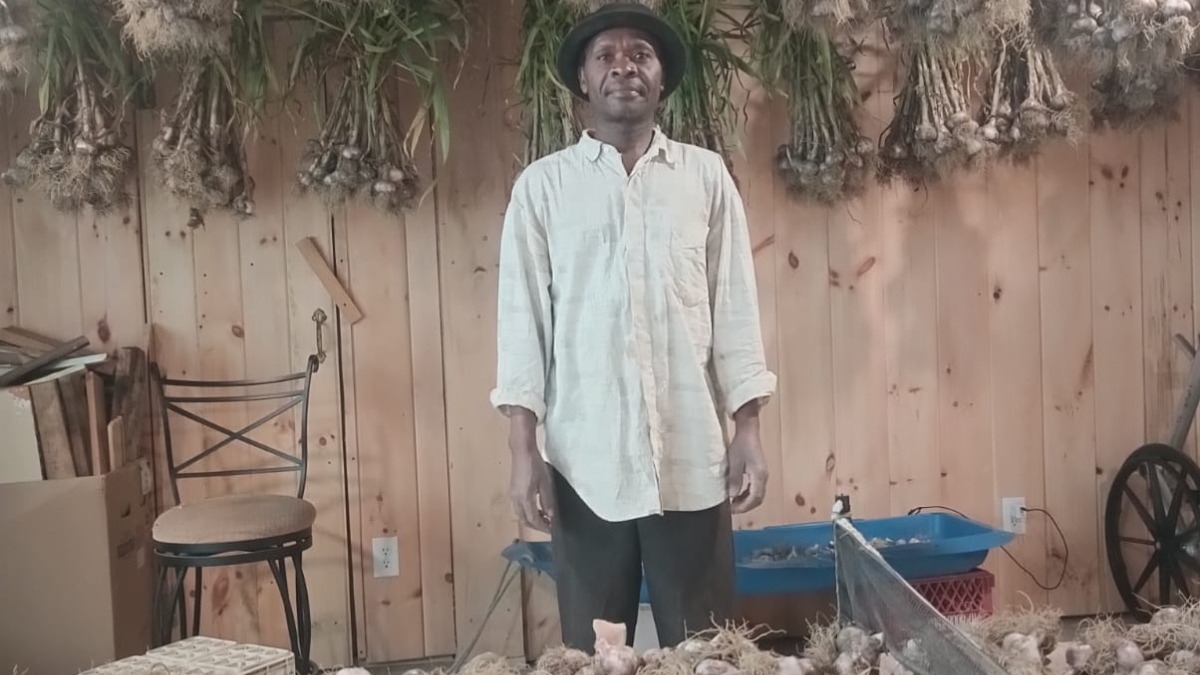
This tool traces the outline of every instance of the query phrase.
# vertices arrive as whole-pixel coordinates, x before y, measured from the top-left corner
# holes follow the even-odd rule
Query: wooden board
[[[89,420],[86,389],[84,380],[86,371],[79,371],[55,380],[59,390],[73,459],[77,476],[96,475],[93,469],[90,431],[88,426]]]
[[[881,200],[886,188],[873,184],[861,195],[830,211],[828,225],[829,286],[831,314],[833,397],[837,462],[835,477],[838,491],[851,495],[854,513],[861,517],[882,517],[890,515],[889,475],[877,469],[877,451],[887,446],[887,401],[885,351],[873,347],[885,330],[885,292],[883,268],[880,264],[884,241],[880,218]],[[867,90],[866,118],[859,122],[868,136],[877,136],[886,124],[876,101],[883,99],[873,90]],[[832,502],[820,506],[827,513]]]
[[[16,200],[15,190],[4,181],[0,181],[0,323],[10,324],[19,323],[17,272],[14,205]],[[23,124],[5,123],[0,132],[0,160],[4,161],[6,166],[10,166],[23,145],[23,140],[27,135]],[[9,106],[0,111],[0,119],[11,120],[16,118],[17,113],[30,108],[19,109]]]
[[[109,460],[108,462],[111,467],[121,468],[125,465],[126,460],[122,453],[121,448],[125,448],[127,441],[123,417],[117,416],[110,420],[107,427],[107,444],[109,448]],[[192,595],[191,602],[194,602],[194,595]]]
[[[446,400],[442,366],[443,358],[437,200],[430,191],[416,209],[405,217],[404,235],[407,258],[411,372],[420,548],[421,602],[424,642],[421,654],[426,656],[455,654],[458,644],[455,625],[453,554],[446,418]],[[417,167],[430,181],[426,186],[432,189],[439,174],[439,150],[432,141],[433,130],[430,126],[417,150]],[[401,101],[413,101],[415,93],[411,87],[401,87]]]
[[[82,320],[81,276],[76,215],[57,210],[43,192],[36,190],[24,190],[14,195],[11,205],[13,221],[17,302],[21,310],[20,323],[23,327],[48,335],[76,336],[83,333]],[[18,117],[31,120],[36,100],[22,99],[18,105]],[[28,144],[28,124],[16,124],[22,132],[15,144],[18,149]]]
[[[351,328],[353,338],[359,497],[362,502],[362,532],[358,545],[366,606],[367,653],[369,662],[386,662],[420,657],[424,651],[421,569],[422,565],[412,380],[411,333],[407,300],[409,296],[405,229],[408,224],[356,204],[346,209],[344,221],[354,225],[347,228],[350,287],[367,315],[374,317]],[[381,537],[397,537],[399,546],[400,576],[375,578],[373,560],[373,539]]]
[[[239,322],[230,325],[231,335],[240,345],[244,358],[244,376],[251,379],[275,378],[300,370],[292,364],[287,277],[287,261],[284,204],[289,195],[286,183],[293,174],[282,169],[279,136],[279,106],[273,104],[256,129],[258,133],[247,146],[247,163],[256,183],[254,193],[255,217],[237,221],[237,241],[242,314]],[[252,579],[250,607],[256,616],[259,638],[262,643],[282,647],[289,646],[287,625],[274,575],[260,565]],[[250,433],[249,437],[293,456],[300,456],[296,443],[299,415],[284,413]],[[239,489],[295,495],[298,487],[295,474],[265,474],[239,479]],[[245,423],[250,423],[275,411],[283,402],[269,399],[245,404]],[[236,442],[230,449],[242,455],[255,466],[279,466],[281,461]],[[317,573],[309,583],[310,593],[319,592],[323,577]],[[317,569],[306,554],[305,563],[306,580]],[[297,389],[296,383],[269,389],[276,391]],[[274,36],[276,29],[273,25],[269,29]],[[293,573],[289,568],[289,585]]]
[[[769,97],[764,90],[751,81],[734,84],[736,104],[745,106],[746,115],[742,131],[742,151],[733,153],[734,171],[746,212],[755,266],[763,344],[768,369],[779,377],[779,334],[776,311],[777,283],[776,276],[778,227],[788,225],[780,218],[779,199],[788,204],[787,190],[777,179],[776,168],[771,159],[779,142],[787,133],[783,102]],[[784,450],[781,437],[781,421],[785,415],[781,388],[777,386],[775,398],[760,412],[760,433],[769,473],[766,498],[763,505],[751,513],[735,516],[734,528],[752,528],[786,523],[796,507],[783,479],[786,471]],[[736,608],[738,620],[782,630],[789,628],[789,603],[778,598],[759,597]],[[535,589],[543,587],[543,583],[535,578],[530,585]],[[526,623],[540,622],[536,616],[529,615]],[[527,615],[532,611],[527,605]]]
[[[98,375],[90,370],[84,377],[84,385],[86,400],[89,440],[89,448],[91,452],[91,464],[94,475],[101,475],[106,473],[110,470],[109,453],[106,430],[108,425],[108,417],[104,386]]]
[[[192,236],[188,227],[188,211],[160,187],[158,172],[152,163],[142,162],[139,166],[141,209],[144,224],[142,241],[145,264],[145,288],[148,321],[154,325],[155,359],[165,378],[203,378],[200,362],[196,296],[197,288]],[[203,438],[195,424],[179,423],[177,415],[170,427],[172,443],[177,462],[201,452]],[[159,437],[155,449],[157,501],[162,510],[177,505],[172,493],[164,447]],[[144,110],[137,113],[138,156],[149,157],[160,123],[158,111]],[[207,492],[199,481],[180,481],[180,500],[185,503],[203,497]],[[177,84],[173,76],[160,78],[157,84],[156,100],[170,101]],[[213,595],[213,575],[206,575],[204,593],[210,600]],[[202,630],[212,631],[212,611],[202,615]],[[193,608],[189,593],[188,612]]]
[[[882,210],[890,215],[884,220],[883,274],[885,278],[885,298],[886,316],[882,340],[887,368],[888,434],[887,458],[889,466],[891,513],[900,514],[917,507],[936,505],[941,497],[940,465],[938,439],[938,385],[936,223],[927,192],[898,183],[884,191]]]
[[[989,312],[992,290],[989,286],[986,243],[987,229],[983,217],[988,207],[987,175],[982,172],[965,175],[931,189],[931,197],[936,201],[938,368],[938,411],[940,472],[943,504],[982,522],[993,524],[999,520],[991,477],[976,470],[977,462],[992,462],[987,441],[990,432],[991,376],[988,360],[981,356],[990,353]],[[982,444],[982,448],[973,452],[963,451],[975,444]]]
[[[1191,337],[1193,331],[1192,230],[1190,197],[1186,192],[1190,187],[1189,145],[1178,140],[1188,138],[1189,122],[1185,98],[1182,118],[1178,121],[1157,125],[1142,131],[1140,149],[1141,191],[1143,336],[1145,379],[1145,433],[1147,438],[1168,443],[1187,384],[1190,362],[1172,341],[1175,332]],[[1195,435],[1193,431],[1182,449],[1195,459]]]
[[[354,662],[352,626],[356,626],[360,636],[365,628],[361,620],[355,624],[351,615],[351,582],[360,579],[349,558],[347,522],[347,447],[344,425],[346,411],[355,410],[341,394],[354,386],[344,347],[334,320],[336,309],[318,280],[311,273],[294,245],[303,238],[314,237],[325,250],[333,250],[334,241],[331,216],[315,196],[298,194],[292,178],[301,158],[304,142],[320,132],[312,115],[295,118],[289,113],[275,119],[279,154],[276,187],[285,230],[278,253],[284,256],[285,277],[275,277],[271,283],[286,285],[291,371],[303,371],[310,356],[318,354],[314,311],[323,310],[331,322],[324,324],[323,346],[327,354],[312,382],[309,409],[309,473],[305,498],[317,508],[313,549],[305,555],[305,568],[312,607],[313,627],[312,658],[324,666]],[[299,37],[301,26],[274,26],[276,42],[291,46]],[[260,595],[260,617],[268,613],[268,597]],[[297,100],[308,101],[307,83],[301,83]],[[280,634],[266,624],[263,634]],[[355,591],[355,596],[361,603],[363,595]],[[287,58],[285,49],[276,59]]]
[[[143,287],[138,164],[146,161],[143,155],[137,155],[124,187],[132,200],[128,206],[102,216],[88,208],[77,219],[81,317],[82,329],[97,350],[110,352],[118,347],[136,345],[140,338],[146,321]],[[132,147],[137,148],[137,129],[131,108],[125,128],[127,143]]]
[[[23,349],[32,354],[38,354],[58,346],[58,342],[31,332],[23,330],[16,325],[0,328],[0,341]]]
[[[362,312],[323,255],[317,246],[314,238],[310,237],[298,241],[297,247],[311,270],[322,283],[351,325],[363,319]]]
[[[1094,387],[1092,325],[1091,284],[1090,227],[1087,188],[1088,146],[1073,148],[1061,144],[1045,149],[1038,160],[1038,205],[1041,315],[1043,400],[1046,491],[1046,508],[1066,533],[1070,550],[1063,585],[1049,594],[1049,601],[1069,615],[1096,612],[1099,607],[1098,565],[1100,553],[1097,538],[1095,460]],[[1047,530],[1048,574],[1057,579],[1067,551],[1052,528]]]
[[[187,235],[193,242],[196,301],[195,323],[199,350],[199,378],[207,380],[237,380],[246,378],[246,359],[243,341],[244,310],[241,273],[239,225],[234,217],[225,213],[211,212],[204,216],[205,226],[189,230]],[[253,642],[261,642],[259,623],[258,576],[271,574],[263,565],[242,565],[212,569],[204,574],[205,593],[203,597],[202,626],[208,625],[215,636],[253,636]],[[232,443],[196,464],[196,470],[221,470],[247,468],[256,457],[247,457],[256,451],[241,443]],[[239,429],[250,421],[248,407],[244,404],[200,404],[187,406],[208,420],[231,429]],[[255,490],[256,486],[254,477],[205,478],[202,486],[208,498]],[[200,432],[204,448],[209,448],[226,437],[220,432],[203,427]],[[172,423],[179,427],[196,427],[195,423],[177,416]]]
[[[1145,393],[1143,375],[1142,258],[1135,253],[1141,249],[1142,229],[1138,197],[1142,189],[1137,136],[1107,133],[1092,139],[1090,179],[1093,331],[1095,344],[1096,467],[1097,509],[1099,543],[1103,551],[1108,544],[1103,529],[1104,507],[1114,476],[1125,459],[1145,438]],[[1113,583],[1106,557],[1101,557],[1101,600],[1104,611],[1116,612],[1125,609]]]
[[[86,338],[80,337],[68,342],[64,343],[29,360],[0,376],[0,387],[27,382],[32,378],[37,378],[56,368],[60,361],[81,349],[86,345]]]
[[[1024,497],[1027,507],[1045,508],[1045,469],[1043,460],[1041,336],[1038,207],[1035,199],[1013,199],[1011,195],[1037,193],[1037,167],[1001,166],[989,173],[987,213],[994,214],[985,236],[988,278],[987,315],[989,354],[985,356],[980,349],[971,355],[988,362],[990,385],[990,431],[993,474],[993,522],[1000,524],[1000,501],[1006,497]],[[999,553],[990,557],[997,579],[995,594],[1003,606],[1023,603],[1025,597],[1038,605],[1046,603],[1047,595],[1040,585],[1047,585],[1045,546],[1047,519],[1039,513],[1028,513],[1025,534],[1017,536],[1007,549],[1013,558]]]
[[[781,437],[789,444],[789,461],[785,463],[779,485],[791,499],[789,515],[793,521],[808,522],[827,519],[834,495],[834,473],[836,468],[831,335],[828,327],[830,312],[830,272],[828,258],[828,221],[826,212],[818,207],[795,206],[786,220],[778,221],[776,238],[777,298],[781,307],[804,308],[800,311],[779,312],[777,322],[780,339],[788,339],[789,349],[781,352],[779,364],[779,405],[790,413],[781,417]]]
[[[778,101],[770,100],[759,86],[743,91],[735,84],[739,104],[746,106],[746,118],[742,133],[743,152],[734,155],[734,168],[747,217],[755,266],[763,344],[768,368],[778,376],[778,352],[779,338],[776,321],[776,290],[777,200],[787,198],[785,189],[777,180],[771,159],[781,133],[786,133]],[[769,475],[766,499],[763,505],[753,512],[735,518],[735,526],[749,528],[786,523],[790,499],[781,481],[784,471],[780,420],[782,415],[777,386],[776,397],[760,413],[760,436],[768,464]]]
[[[449,104],[453,133],[449,159],[438,175],[439,244],[443,253],[440,264],[445,371],[447,414],[450,484],[457,635],[463,645],[479,630],[505,567],[499,553],[517,534],[516,520],[508,505],[509,458],[503,442],[505,427],[503,418],[489,406],[487,393],[493,383],[495,370],[495,306],[498,252],[502,215],[514,174],[515,131],[506,123],[505,116],[514,73],[508,57],[517,47],[516,31],[488,29],[484,26],[516,26],[520,7],[514,0],[497,0],[477,8],[470,29],[487,36],[487,48],[471,49]],[[506,657],[523,654],[523,626],[520,587],[515,585],[500,600],[473,653],[491,651]]]
[[[52,381],[31,385],[29,389],[36,423],[44,477],[49,480],[71,478],[79,476],[72,453],[70,437],[67,426],[66,417],[56,382]]]
[[[1197,227],[1200,223],[1200,92],[1188,89],[1189,101],[1189,155],[1191,168],[1189,190],[1191,211],[1189,218],[1192,234],[1192,256],[1193,302],[1200,297],[1200,236],[1197,232]],[[1193,306],[1193,327],[1188,336],[1194,347],[1200,340],[1200,315]]]
[[[5,429],[5,440],[4,451],[0,453],[0,484],[38,481],[45,478],[39,448],[37,431],[31,395],[27,386],[0,390],[0,428]]]

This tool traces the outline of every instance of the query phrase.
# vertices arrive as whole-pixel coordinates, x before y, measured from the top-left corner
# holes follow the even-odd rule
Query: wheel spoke
[[[1156,550],[1149,559],[1146,566],[1139,577],[1133,588],[1134,594],[1139,593],[1146,584],[1158,563],[1160,556],[1160,551]]]
[[[1180,560],[1197,574],[1200,574],[1200,561],[1198,561],[1190,555],[1185,554],[1178,557]]]
[[[1127,543],[1143,545],[1152,547],[1156,545],[1154,541],[1146,539],[1134,537],[1121,536],[1120,540]]]
[[[1129,500],[1146,526],[1148,532],[1152,534],[1156,531],[1153,519],[1140,498],[1132,489],[1127,482],[1124,486],[1124,490]]]
[[[1175,583],[1179,588],[1185,600],[1191,598],[1190,587],[1179,563],[1179,557],[1187,555],[1182,552],[1178,552],[1178,554],[1166,556],[1167,566],[1170,570],[1170,574]],[[1166,597],[1161,600],[1166,604]]]
[[[1178,529],[1184,495],[1187,491],[1186,480],[1180,479],[1176,484],[1171,497],[1171,501],[1166,520],[1166,525],[1170,532],[1174,533]]]
[[[1151,463],[1147,465],[1147,475],[1146,479],[1149,485],[1151,504],[1154,516],[1153,521],[1159,527],[1165,522],[1165,511],[1163,501],[1162,485],[1161,483],[1157,464]]]
[[[1170,574],[1168,556],[1164,554],[1159,557],[1158,575],[1159,596],[1157,604],[1162,605],[1169,604],[1169,600],[1171,596],[1170,589],[1172,578]]]

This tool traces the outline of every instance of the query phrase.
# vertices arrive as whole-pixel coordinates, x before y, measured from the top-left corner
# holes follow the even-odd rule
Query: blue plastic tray
[[[990,551],[1012,541],[1013,535],[972,520],[950,514],[932,513],[879,519],[855,519],[854,525],[868,541],[875,539],[907,540],[918,539],[920,543],[879,547],[880,554],[905,579],[918,579],[968,572],[983,563]],[[834,559],[830,545],[833,539],[833,524],[824,522],[738,531],[734,537],[737,593],[744,595],[802,592],[830,589],[834,587]],[[792,560],[760,562],[753,561],[754,553],[763,549],[793,548],[802,554]],[[816,555],[802,555],[815,546],[821,551]]]
[[[833,524],[827,522],[734,531],[735,589],[738,595],[763,595],[827,590],[834,587],[834,558],[830,547],[833,537]],[[919,579],[968,572],[983,563],[990,551],[1012,541],[1013,535],[972,520],[946,513],[933,513],[878,519],[855,519],[855,527],[868,539],[918,539],[921,543],[881,547],[880,554],[905,579]],[[504,549],[504,557],[525,568],[536,570],[554,578],[554,566],[551,545],[547,542],[517,542]],[[762,549],[795,549],[799,555],[791,560],[756,562],[753,556]],[[642,600],[646,602],[647,592],[643,583]],[[820,551],[815,555],[805,553],[815,548]]]

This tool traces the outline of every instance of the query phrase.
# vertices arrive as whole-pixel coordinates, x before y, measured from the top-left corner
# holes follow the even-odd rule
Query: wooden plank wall
[[[772,155],[788,128],[786,108],[751,87],[735,166],[750,216],[768,361],[779,376],[779,394],[765,414],[764,440],[772,471],[767,504],[738,522],[745,527],[823,519],[836,490],[850,491],[860,516],[883,516],[937,504],[998,524],[1000,498],[1014,495],[1050,512],[1066,533],[1067,548],[1041,513],[1030,513],[1028,533],[987,562],[999,579],[998,602],[1049,602],[1074,615],[1118,608],[1103,556],[1102,506],[1112,474],[1130,451],[1146,439],[1165,440],[1186,381],[1187,363],[1170,336],[1196,333],[1194,306],[1200,257],[1195,191],[1200,188],[1197,93],[1190,92],[1177,121],[1136,133],[1095,135],[1079,146],[1053,145],[1032,165],[959,178],[927,190],[877,186],[844,207],[822,210],[791,199],[773,173]],[[519,0],[493,0],[474,11],[472,48],[451,100],[454,131],[446,164],[426,146],[420,160],[435,188],[415,212],[395,220],[355,206],[332,213],[291,188],[302,145],[316,130],[309,108],[288,102],[288,114],[269,115],[252,155],[259,213],[245,222],[212,217],[203,228],[188,228],[186,213],[157,187],[151,166],[138,167],[133,208],[109,218],[63,218],[36,196],[0,188],[0,314],[7,320],[61,337],[85,332],[106,349],[139,341],[147,320],[156,324],[156,359],[168,374],[193,377],[251,377],[300,368],[315,348],[314,310],[327,312],[326,359],[314,381],[308,494],[321,513],[307,574],[314,605],[314,656],[324,664],[389,661],[455,652],[475,636],[504,569],[500,549],[520,534],[509,510],[506,426],[486,403],[494,372],[495,297],[500,226],[519,148],[512,85]],[[205,630],[236,639],[283,644],[283,620],[272,578],[264,569],[241,568],[205,576]],[[544,579],[528,578],[505,593],[474,651],[535,654],[558,638],[553,589]],[[343,320],[294,247],[304,237],[314,237],[367,316],[353,327]],[[895,79],[886,60],[859,65],[867,100],[865,128],[877,134],[889,119]],[[10,160],[24,143],[31,103],[4,101],[0,156]],[[400,539],[400,576],[373,577],[370,540],[389,536]],[[142,110],[130,130],[144,157],[158,125],[156,110]],[[190,488],[186,496],[221,494],[233,486],[213,480]],[[260,431],[274,442],[296,437],[287,421]],[[1047,593],[1016,564],[1045,584],[1057,578],[1070,551],[1063,586]],[[180,447],[197,449],[205,434],[179,429]],[[231,424],[255,418],[249,406],[221,418]],[[158,94],[166,102],[172,83],[165,78]]]

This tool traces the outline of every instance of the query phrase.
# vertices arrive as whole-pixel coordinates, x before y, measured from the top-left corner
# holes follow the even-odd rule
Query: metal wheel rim
[[[1179,604],[1200,594],[1200,467],[1187,455],[1165,444],[1150,444],[1137,449],[1123,464],[1115,477],[1108,495],[1105,518],[1106,551],[1115,585],[1129,611],[1147,618],[1157,607]]]

